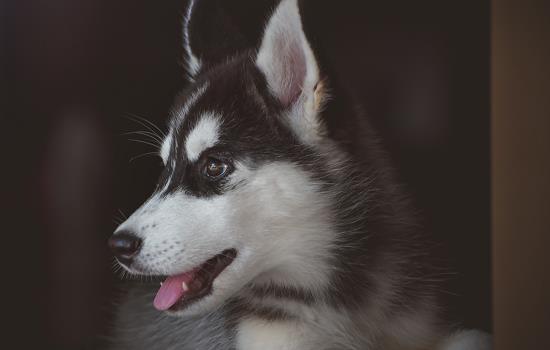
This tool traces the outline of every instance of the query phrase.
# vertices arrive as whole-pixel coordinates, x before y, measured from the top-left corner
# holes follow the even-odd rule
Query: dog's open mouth
[[[153,303],[155,308],[161,311],[177,311],[202,298],[211,293],[213,283],[216,278],[226,267],[230,265],[237,255],[236,249],[228,249],[208,260],[206,262],[190,271],[172,276],[168,276],[162,284],[156,295]]]

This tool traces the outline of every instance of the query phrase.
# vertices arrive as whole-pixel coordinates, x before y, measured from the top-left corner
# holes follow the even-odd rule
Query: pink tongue
[[[192,279],[194,275],[194,271],[190,272],[184,273],[179,275],[168,277],[162,284],[155,297],[153,304],[156,309],[162,311],[166,310],[173,306],[177,302],[187,292],[183,290],[182,283],[186,283],[187,286]]]

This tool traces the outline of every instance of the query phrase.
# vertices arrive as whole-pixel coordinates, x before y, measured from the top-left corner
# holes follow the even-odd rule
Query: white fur
[[[160,150],[160,155],[164,164],[166,165],[167,163],[171,145],[172,141],[172,133],[169,133],[163,141]]]
[[[177,192],[164,197],[156,195],[151,198],[125,222],[121,225],[121,229],[130,229],[143,239],[142,249],[128,272],[144,275],[175,275],[192,269],[224,250],[237,246],[237,240],[233,232],[229,227],[227,215],[230,211],[229,197],[219,196],[212,199],[207,199],[192,197],[181,192]],[[214,291],[210,296],[193,305],[184,311],[188,314],[194,314],[203,310],[204,305],[214,307],[223,301],[227,297],[226,293],[231,286],[235,287],[247,281],[242,281],[243,276],[239,270],[240,261],[235,261],[216,279]],[[222,282],[221,289],[215,286]],[[246,260],[243,256],[239,258]],[[228,280],[223,279],[227,276]]]
[[[238,350],[256,350],[260,349],[265,350],[324,350],[321,342],[322,338],[315,334],[302,323],[291,321],[285,321],[271,322],[254,318],[242,320],[238,328],[236,341]]]
[[[240,220],[248,226],[254,236],[254,246],[263,257],[261,262],[262,272],[255,280],[256,284],[271,283],[290,284],[312,290],[321,290],[328,284],[330,277],[329,261],[327,261],[334,237],[332,226],[332,217],[327,200],[320,192],[319,186],[304,172],[292,164],[284,162],[275,162],[264,166],[253,173],[246,186],[248,190],[241,196],[249,207]]]
[[[143,240],[142,248],[129,272],[141,274],[163,274],[174,275],[191,269],[224,250],[231,248],[237,249],[238,255],[234,262],[215,280],[212,294],[182,312],[189,313],[210,308],[222,302],[231,294],[252,280],[259,284],[278,282],[318,290],[326,286],[330,277],[330,262],[326,260],[334,238],[328,204],[321,194],[319,188],[306,173],[290,163],[282,162],[273,162],[256,169],[249,169],[242,163],[237,163],[235,172],[230,175],[228,186],[246,183],[223,194],[209,198],[198,198],[179,192],[163,197],[155,194],[118,229],[128,229],[140,236]]]
[[[191,79],[196,75],[201,68],[202,64],[199,58],[195,56],[192,50],[190,41],[189,30],[189,25],[191,18],[195,0],[190,0],[188,6],[186,13],[184,17],[183,25],[184,45],[185,50],[187,55],[187,69]]]
[[[247,344],[263,343],[268,344],[269,338],[278,337],[276,344],[282,348],[309,350],[336,349],[363,349],[367,347],[356,348],[357,344],[368,344],[359,339],[368,338],[363,334],[354,333],[358,329],[357,324],[353,324],[348,314],[322,302],[309,305],[289,299],[283,299],[266,296],[259,297],[252,295],[247,295],[247,303],[253,306],[266,306],[283,311],[293,319],[285,321],[270,322],[250,316],[238,329],[238,337],[243,347]],[[275,325],[274,332],[270,332],[269,325]],[[292,336],[284,336],[283,331],[288,332]],[[297,328],[301,332],[294,332]]]
[[[198,160],[203,151],[214,146],[218,142],[221,117],[213,113],[208,112],[203,114],[197,123],[187,136],[185,143],[186,154],[188,159],[193,162]]]
[[[476,330],[467,330],[463,331],[459,331],[450,336],[442,345],[439,349],[442,350],[490,350],[492,347],[492,340],[490,335],[486,333]]]

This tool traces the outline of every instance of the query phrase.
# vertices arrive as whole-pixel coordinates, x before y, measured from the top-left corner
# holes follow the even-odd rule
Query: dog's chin
[[[199,316],[204,315],[220,307],[229,297],[225,295],[216,295],[220,293],[213,293],[203,297],[195,301],[173,308],[163,311],[163,313],[169,316],[179,318],[184,317],[188,317]]]

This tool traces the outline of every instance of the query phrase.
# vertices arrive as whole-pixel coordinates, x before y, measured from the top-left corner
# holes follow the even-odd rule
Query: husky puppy
[[[282,0],[272,10],[257,48],[251,50],[241,43],[242,33],[219,27],[207,0],[190,1],[184,20],[184,45],[190,84],[177,99],[160,153],[165,166],[157,187],[151,197],[117,229],[108,242],[121,265],[132,275],[144,276],[157,283],[142,283],[133,288],[119,309],[112,349],[244,350],[489,349],[488,337],[477,331],[455,331],[441,318],[436,271],[429,266],[423,236],[394,180],[374,132],[332,76],[323,70],[304,32],[297,0]],[[199,28],[211,27],[203,36]]]

